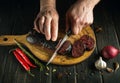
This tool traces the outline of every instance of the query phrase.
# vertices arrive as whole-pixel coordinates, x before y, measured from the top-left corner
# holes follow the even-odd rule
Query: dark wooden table
[[[49,70],[45,70],[41,72],[37,69],[33,69],[32,72],[36,75],[35,77],[31,77],[18,62],[12,54],[9,54],[9,50],[15,47],[13,46],[0,46],[0,83],[120,83],[120,70],[119,68],[116,72],[110,73],[106,72],[108,71],[103,71],[101,72],[95,69],[94,64],[95,61],[99,58],[101,49],[105,46],[108,45],[112,45],[118,48],[120,48],[120,13],[118,5],[120,5],[116,2],[110,1],[101,1],[101,3],[95,7],[94,12],[94,22],[92,26],[94,31],[94,29],[98,26],[99,26],[104,30],[98,33],[95,33],[97,42],[96,40],[97,45],[95,50],[94,52],[89,58],[82,62],[78,64],[70,66],[62,66],[52,65],[52,63],[49,67]],[[0,35],[13,35],[24,34],[26,33],[33,28],[33,22],[39,10],[39,0],[7,0],[3,0],[1,1],[0,2]],[[67,9],[70,5],[72,1],[70,0],[63,0],[64,1],[62,2],[58,2],[57,5],[58,12],[60,13],[60,18],[63,18]],[[117,61],[120,65],[120,55],[119,55],[115,58],[110,60],[106,60],[108,67],[109,67],[113,69],[113,63]],[[63,1],[61,0],[59,0],[59,1]],[[66,5],[67,2],[67,7]]]

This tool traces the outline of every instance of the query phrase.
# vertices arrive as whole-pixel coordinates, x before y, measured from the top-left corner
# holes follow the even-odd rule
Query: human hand
[[[75,4],[74,3],[68,11],[67,10],[66,17],[66,31],[68,31],[68,30],[71,26],[71,29],[73,33],[74,34],[78,34],[82,29],[84,27],[88,25],[93,23],[93,10],[94,6],[93,3],[89,3],[88,1],[90,0],[78,0]]]
[[[52,41],[56,41],[58,34],[58,24],[59,16],[55,8],[53,7],[48,6],[43,8],[42,8],[38,14],[34,22],[34,29],[38,32],[44,34],[46,38],[46,40],[50,40],[51,38]]]

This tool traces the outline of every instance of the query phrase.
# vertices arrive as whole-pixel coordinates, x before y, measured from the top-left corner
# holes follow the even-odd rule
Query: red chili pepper
[[[14,54],[16,58],[21,64],[25,69],[31,76],[35,76],[30,72],[30,67],[29,66],[24,60],[17,52],[18,51],[13,51],[13,55]]]
[[[18,55],[22,55],[20,56],[25,60],[28,65],[35,68],[36,67],[38,66],[35,66],[35,65],[31,63],[29,59],[26,55],[21,49],[17,48],[16,47],[16,52],[20,54]]]

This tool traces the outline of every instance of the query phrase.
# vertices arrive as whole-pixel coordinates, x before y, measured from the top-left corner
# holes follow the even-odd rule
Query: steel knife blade
[[[71,33],[71,30],[69,30],[65,35],[57,48],[54,52],[52,56],[49,60],[46,65],[49,65],[53,59],[54,59],[57,54],[58,50],[60,49],[63,44],[68,38]]]

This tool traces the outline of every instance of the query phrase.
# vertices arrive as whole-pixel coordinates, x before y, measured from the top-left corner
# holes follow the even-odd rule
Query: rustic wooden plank
[[[49,73],[46,79],[46,81],[41,81],[44,83],[44,82],[48,83],[52,83],[52,66],[49,66]],[[47,75],[46,71],[45,74]],[[45,79],[44,77],[43,79]]]
[[[17,60],[16,65],[17,65],[16,70],[14,76],[14,80],[10,79],[14,82],[12,83],[21,83],[19,82],[25,83],[26,76],[27,74],[25,70]],[[12,64],[15,65],[15,64],[16,63]]]
[[[77,78],[76,69],[76,65],[73,65],[67,68],[67,83],[77,83]]]
[[[96,14],[96,17],[99,19],[96,20],[96,24],[101,26],[103,29],[103,31],[97,34],[96,34],[98,49],[98,51],[101,52],[101,50],[104,46],[108,45],[112,45],[118,48],[119,47],[119,43],[117,37],[116,38],[116,33],[115,29],[114,22],[111,17],[110,13],[106,12],[108,11],[104,9],[102,12],[100,12],[98,11],[99,14]],[[119,75],[119,73],[109,73],[105,71],[104,70],[102,75],[103,79],[103,82],[106,83],[113,83],[113,80],[115,83],[119,83],[120,80],[118,79]],[[106,61],[108,65],[108,67],[113,68],[113,63],[117,61],[118,63],[119,61],[119,56],[115,58],[110,60],[106,60]]]
[[[3,50],[1,51],[0,52],[0,65],[1,63],[0,72],[0,82],[2,83],[3,80],[2,80],[4,77],[5,68],[8,56],[6,56],[8,55],[4,53],[6,53],[6,48],[5,47],[1,47],[0,50]]]
[[[112,18],[115,29],[117,39],[118,37],[118,42],[120,42],[120,32],[119,34],[120,30],[120,23],[119,25],[120,19],[120,14],[119,16],[120,12],[117,10],[113,12],[110,11],[110,14]]]
[[[84,83],[89,83],[87,82],[92,83],[94,82],[95,83],[102,83],[101,79],[102,81],[102,79],[99,72],[97,71],[94,65],[95,61],[98,59],[99,55],[98,54],[97,49],[95,49],[94,53],[86,60],[82,62],[76,66],[77,72],[76,70],[77,74],[77,83],[81,82]]]
[[[74,80],[74,67],[72,66],[53,66],[53,71],[55,68],[56,72],[53,72],[52,79],[52,83],[57,83],[55,82],[60,83],[75,83]]]
[[[120,30],[120,23],[119,25],[120,19],[120,15],[119,17],[120,11],[119,13],[117,9],[118,7],[113,8],[116,10],[110,11],[112,10],[107,11],[109,12],[108,18],[105,18],[109,20],[110,20],[109,25],[109,26],[113,27],[109,29],[111,30],[109,34],[112,35],[114,35],[114,38],[111,40],[110,40],[112,43],[116,48],[120,48],[120,42],[119,44],[120,40],[120,32],[119,34]],[[113,79],[115,83],[119,83],[120,79],[119,80],[120,74],[120,70],[117,71],[109,74],[105,74],[104,77],[105,81],[103,82],[109,83],[107,82],[112,83],[113,81]],[[120,57],[120,53],[117,57],[112,60],[109,60],[110,65],[109,65],[112,69],[113,67],[113,62],[118,62],[120,65],[120,59],[119,61]],[[114,40],[114,44],[113,42]]]
[[[14,63],[15,63],[14,60],[14,56],[10,54],[9,55],[9,50],[13,48],[10,47],[7,47],[5,54],[4,52],[5,56],[7,56],[6,62],[4,70],[4,75],[2,81],[3,79],[3,83],[7,83],[12,82],[14,78],[14,74],[16,70],[16,66],[17,67]],[[7,79],[7,80],[6,81],[6,79]]]

